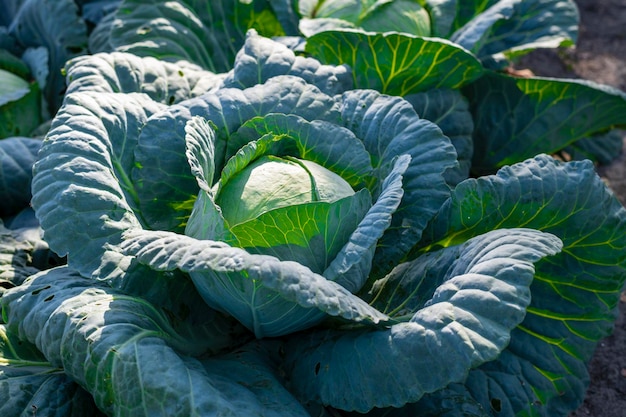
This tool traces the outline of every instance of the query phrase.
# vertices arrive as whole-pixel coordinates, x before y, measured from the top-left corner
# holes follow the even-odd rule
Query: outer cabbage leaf
[[[343,125],[354,132],[363,142],[365,149],[369,152],[374,170],[374,176],[380,179],[384,178],[395,158],[400,155],[407,154],[411,156],[411,163],[404,176],[403,186],[404,196],[399,208],[394,214],[391,226],[379,243],[374,263],[373,277],[379,277],[393,268],[419,239],[426,224],[449,195],[449,188],[445,181],[444,172],[457,164],[455,151],[448,138],[444,136],[438,126],[433,123],[418,117],[410,103],[399,97],[386,96],[372,90],[351,90],[341,96],[341,112]],[[378,192],[379,180],[370,189],[375,197]]]
[[[520,162],[537,154],[556,152],[579,140],[615,127],[626,127],[626,94],[616,89],[583,80],[567,80],[544,78],[515,78],[487,71],[483,77],[463,89],[463,93],[468,97],[475,124],[473,169],[477,172],[489,172],[504,165]]]
[[[65,94],[81,91],[120,93],[128,93],[139,92],[148,94],[152,100],[169,105],[200,95],[217,88],[221,84],[223,76],[217,75],[191,64],[183,62],[174,64],[159,60],[153,57],[139,57],[128,53],[114,52],[82,56],[73,59],[67,63],[65,68],[69,86]]]
[[[323,63],[336,65],[347,64],[352,68],[355,88],[375,89],[383,93],[400,96],[438,88],[457,88],[477,78],[482,73],[482,66],[476,58],[466,50],[444,39],[419,37],[412,35],[392,32],[386,33],[376,33],[345,29],[321,32],[308,38],[305,50]]]
[[[573,144],[564,148],[563,153],[572,159],[578,160],[589,159],[602,165],[609,165],[623,149],[623,130],[617,129],[606,132],[594,134],[589,137],[580,139]]]
[[[45,46],[49,52],[49,74],[45,89],[45,95],[50,113],[54,114],[56,110],[60,106],[65,88],[65,79],[59,70],[63,67],[67,60],[86,51],[87,43],[87,30],[85,22],[79,15],[77,6],[73,0],[26,0],[21,5],[9,27],[9,33],[17,39],[20,44],[26,47],[34,47]]]
[[[433,122],[439,126],[444,134],[450,139],[455,148],[457,154],[458,166],[448,169],[444,175],[448,184],[454,186],[463,180],[469,178],[473,149],[473,138],[474,124],[467,100],[458,90],[448,89],[434,89],[425,92],[407,95],[403,97],[412,104],[418,114],[423,118]]]
[[[424,244],[431,242],[431,246],[449,246],[489,230],[511,227],[532,227],[554,234],[562,239],[564,247],[560,254],[537,263],[535,279],[531,287],[532,300],[524,320],[512,334],[510,345],[499,359],[471,373],[466,383],[473,396],[488,410],[492,402],[497,404],[504,414],[563,415],[575,408],[582,399],[588,377],[586,366],[598,341],[609,334],[612,328],[619,298],[626,276],[624,272],[626,240],[626,211],[597,175],[590,161],[561,163],[542,155],[530,160],[501,169],[497,175],[468,180],[458,185],[445,205],[424,234]]]
[[[415,402],[425,394],[443,388],[450,383],[462,381],[467,375],[469,369],[496,358],[508,343],[511,330],[523,320],[530,297],[529,287],[534,275],[533,263],[545,256],[557,253],[561,248],[561,241],[551,235],[528,229],[495,231],[472,239],[461,245],[443,250],[441,255],[427,254],[424,259],[418,258],[408,267],[400,265],[401,271],[391,273],[388,284],[401,291],[403,280],[408,279],[414,282],[426,278],[440,283],[423,307],[409,313],[410,321],[396,324],[385,330],[319,331],[291,337],[286,348],[285,368],[296,394],[303,402],[314,401],[342,409],[366,412],[375,407],[399,407],[409,402]],[[404,295],[408,301],[413,292],[411,284]],[[432,256],[439,256],[440,263],[432,262]],[[427,264],[424,268],[419,267],[423,261]]]
[[[306,416],[296,401],[286,402],[264,401],[274,395],[284,400],[290,399],[289,394],[281,388],[272,369],[260,369],[252,380],[240,381],[237,373],[230,374],[228,367],[208,370],[197,360],[180,353],[189,350],[191,343],[173,332],[164,313],[144,300],[119,293],[108,286],[80,276],[65,266],[33,276],[28,282],[6,294],[1,301],[8,324],[21,338],[33,343],[41,350],[52,366],[64,368],[65,372],[93,395],[96,404],[105,414],[119,416],[165,416],[169,417],[219,414],[226,416],[252,415],[284,416],[287,407],[293,415]],[[254,387],[248,388],[246,382],[251,382]]]
[[[33,194],[32,203],[52,249],[61,256],[71,253],[70,262],[84,275],[104,278],[117,275],[128,266],[128,261],[110,249],[120,241],[122,231],[141,226],[137,209],[136,186],[130,179],[131,169],[136,165],[133,153],[141,129],[149,116],[163,107],[141,94],[128,95],[99,93],[76,93],[67,96],[64,105],[56,116],[33,169],[34,175],[32,184]]]
[[[369,417],[492,417],[491,410],[486,411],[468,392],[465,386],[460,383],[453,383],[446,387],[433,393],[427,394],[418,402],[407,404],[400,408],[395,408],[391,407],[374,409],[366,414]],[[354,413],[346,413],[350,417],[358,417],[364,414]]]
[[[352,88],[352,79],[347,65],[323,65],[316,59],[298,56],[285,45],[261,36],[254,30],[250,29],[247,34],[245,42],[241,50],[237,53],[233,70],[228,73],[224,81],[224,87],[248,88],[265,82],[270,78],[277,75],[295,75],[316,86],[323,92],[331,96]]]
[[[18,339],[12,332],[7,330],[6,325],[0,324],[0,396],[3,400],[0,404],[0,413],[5,416],[15,416],[44,415],[52,417],[90,417],[105,416],[96,409],[91,396],[67,376],[60,368],[51,366],[33,344]]]
[[[470,21],[451,35],[450,39],[467,49],[473,52],[488,65],[493,65],[490,61],[501,61],[530,51],[539,48],[555,48],[561,46],[570,46],[576,43],[579,17],[576,5],[572,0],[505,0],[497,2],[476,16]]]
[[[116,13],[115,25],[111,25],[108,43],[117,51],[128,52],[141,56],[152,56],[158,59],[176,62],[182,60],[188,61],[216,73],[226,72],[232,68],[235,55],[244,43],[245,34],[248,29],[254,27],[263,35],[269,37],[285,34],[267,1],[213,0],[185,0],[176,2],[160,0],[124,0]]]
[[[42,140],[23,137],[12,137],[0,141],[0,196],[2,203],[0,207],[0,217],[4,218],[7,216],[14,215],[28,206],[31,198],[30,185],[32,178],[32,167],[42,143]]]

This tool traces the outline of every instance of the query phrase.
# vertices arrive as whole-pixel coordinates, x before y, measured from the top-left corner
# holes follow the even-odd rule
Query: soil
[[[576,0],[581,17],[577,47],[554,50],[542,50],[533,52],[516,64],[516,69],[529,69],[537,75],[564,78],[582,78],[613,86],[626,92],[626,0]],[[626,417],[626,293],[622,293],[619,314],[613,334],[602,341],[598,346],[589,368],[591,380],[585,400],[578,410],[572,413],[569,417]],[[609,165],[598,167],[598,171],[622,203],[626,205],[626,150]],[[623,135],[626,146],[626,131]]]

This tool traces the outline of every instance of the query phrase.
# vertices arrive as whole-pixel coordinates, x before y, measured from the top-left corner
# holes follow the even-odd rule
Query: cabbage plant
[[[457,148],[438,125],[420,116],[414,104],[405,98],[355,86],[350,69],[295,55],[288,47],[250,31],[230,71],[218,74],[188,62],[168,62],[119,51],[75,58],[67,64],[68,92],[34,163],[32,204],[49,246],[68,264],[35,273],[2,294],[0,336],[0,415],[208,416],[213,415],[305,416],[408,415],[415,416],[566,415],[581,402],[588,379],[586,366],[598,341],[610,332],[625,274],[626,212],[587,161],[560,162],[544,153],[501,168],[494,174],[463,180],[451,188],[447,175],[458,167]],[[14,275],[23,272],[13,252],[1,247],[2,265]]]

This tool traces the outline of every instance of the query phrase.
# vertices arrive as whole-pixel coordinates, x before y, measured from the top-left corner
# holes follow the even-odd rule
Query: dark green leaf
[[[131,53],[141,56],[150,56],[163,60],[174,62],[182,60],[191,62],[213,72],[225,72],[231,69],[237,52],[243,44],[246,31],[250,28],[255,28],[263,35],[268,37],[285,34],[267,1],[211,0],[187,0],[175,2],[168,2],[160,0],[124,0],[116,14],[116,24],[112,26],[109,42],[117,50]]]
[[[463,93],[468,97],[475,124],[473,169],[477,173],[494,171],[498,167],[522,161],[541,153],[554,153],[583,138],[606,131],[614,127],[626,126],[626,94],[616,89],[582,80],[567,80],[544,78],[516,78],[487,71],[483,77],[463,89]]]
[[[31,197],[30,186],[32,178],[32,167],[42,143],[40,139],[34,139],[23,137],[12,137],[0,141],[0,199],[2,203],[0,206],[0,217],[4,218],[8,216],[14,215],[29,205]]]
[[[482,67],[475,57],[455,44],[443,39],[431,38],[424,38],[412,35],[396,33],[371,33],[358,30],[335,30],[318,33],[307,39],[306,51],[324,63],[337,65],[346,64],[352,68],[355,88],[375,89],[383,93],[401,96],[437,88],[457,88],[477,78],[482,73]]]
[[[49,51],[49,74],[45,88],[45,96],[47,100],[50,114],[54,114],[61,104],[65,87],[65,80],[61,70],[68,59],[86,52],[87,42],[87,28],[85,22],[79,15],[78,8],[73,0],[26,0],[21,5],[9,28],[9,33],[16,37],[21,45],[28,47],[36,47],[43,46]]]

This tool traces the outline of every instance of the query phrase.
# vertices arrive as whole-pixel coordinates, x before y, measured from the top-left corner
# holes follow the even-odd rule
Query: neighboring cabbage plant
[[[293,49],[313,57],[325,64],[350,66],[354,88],[373,89],[385,94],[401,96],[411,102],[420,116],[439,125],[455,146],[459,165],[448,170],[445,180],[453,186],[472,175],[493,174],[504,165],[521,162],[538,154],[564,153],[565,159],[587,159],[609,163],[622,147],[621,136],[607,133],[614,128],[625,127],[626,96],[623,92],[583,80],[534,77],[523,79],[512,77],[506,69],[515,65],[518,58],[539,48],[555,48],[575,45],[578,35],[579,12],[574,0],[501,0],[475,1],[441,0],[396,0],[374,1],[350,0],[257,0],[253,1],[229,0],[150,0],[122,0],[118,9],[101,22],[91,36],[92,51],[121,51],[174,62],[188,61],[208,71],[223,72],[232,69],[234,56],[244,44],[246,29],[253,28],[266,37],[275,37]],[[268,62],[268,67],[281,66],[280,61]]]
[[[291,50],[250,30],[231,71],[217,75],[185,62],[167,62],[118,51],[77,58],[67,63],[68,92],[34,163],[32,204],[51,249],[67,259],[67,265],[40,271],[1,296],[0,342],[0,415],[226,416],[415,416],[566,415],[581,403],[588,378],[586,366],[598,341],[610,332],[625,277],[626,211],[596,174],[590,161],[563,163],[543,154],[500,169],[496,174],[461,181],[452,189],[446,176],[458,167],[457,149],[438,125],[421,117],[408,100],[371,89],[354,88],[351,70],[295,55]],[[4,250],[3,266],[7,268],[12,255]]]

